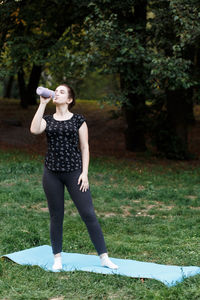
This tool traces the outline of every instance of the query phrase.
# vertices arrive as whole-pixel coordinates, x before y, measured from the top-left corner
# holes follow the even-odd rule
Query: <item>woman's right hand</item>
[[[42,97],[41,95],[40,98],[40,103],[43,104],[48,104],[52,98],[53,97],[46,98]]]

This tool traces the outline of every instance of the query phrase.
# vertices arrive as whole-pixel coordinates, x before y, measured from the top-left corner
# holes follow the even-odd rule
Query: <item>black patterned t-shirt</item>
[[[46,115],[43,117],[46,122],[46,129],[45,129],[47,140],[48,146],[48,150],[45,157],[45,164],[47,168],[53,171],[60,171],[71,172],[82,168],[82,163],[81,152],[79,148],[79,129],[85,120],[83,116],[79,114],[74,114],[70,119],[62,121],[55,120],[52,115]]]

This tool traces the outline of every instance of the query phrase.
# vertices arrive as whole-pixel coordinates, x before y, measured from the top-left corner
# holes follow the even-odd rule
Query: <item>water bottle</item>
[[[36,91],[37,95],[41,96],[45,98],[49,98],[50,97],[54,98],[55,97],[55,93],[54,91],[44,87],[41,86],[37,88]]]

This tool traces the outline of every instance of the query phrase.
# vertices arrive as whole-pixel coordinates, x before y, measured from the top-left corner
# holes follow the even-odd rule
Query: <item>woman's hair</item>
[[[68,109],[71,109],[75,104],[75,93],[72,87],[71,87],[67,84],[65,83],[63,83],[59,85],[66,87],[68,91],[68,96],[69,100],[71,97],[72,101],[68,106]]]

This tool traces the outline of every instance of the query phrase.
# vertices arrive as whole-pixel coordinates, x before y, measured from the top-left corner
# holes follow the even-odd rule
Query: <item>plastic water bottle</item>
[[[41,86],[37,88],[36,91],[37,95],[41,96],[45,98],[49,98],[50,97],[54,98],[55,97],[55,93],[54,91],[44,87]]]

